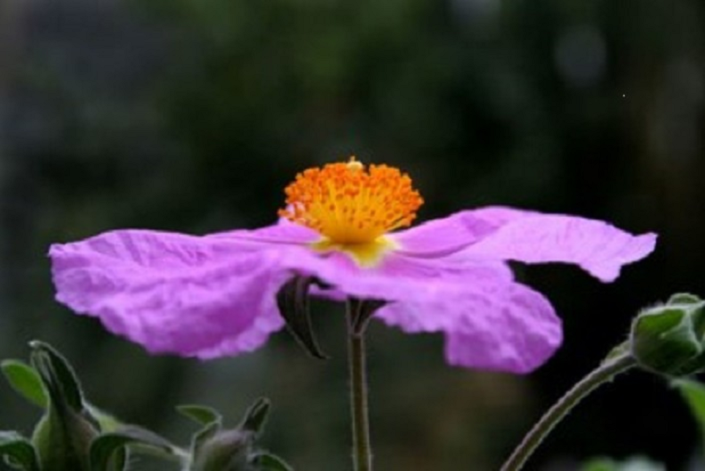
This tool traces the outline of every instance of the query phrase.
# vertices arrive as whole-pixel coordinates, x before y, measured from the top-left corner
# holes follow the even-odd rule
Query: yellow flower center
[[[342,250],[349,253],[362,265],[371,265],[378,261],[384,252],[394,247],[394,243],[383,235],[393,230],[410,225],[423,201],[418,192],[413,189],[410,177],[397,169],[386,165],[372,165],[368,168],[352,156],[349,162],[328,164],[320,168],[312,168],[298,174],[295,180],[285,190],[287,208],[279,211],[280,216],[320,232],[323,238],[314,244],[314,248],[325,251]]]

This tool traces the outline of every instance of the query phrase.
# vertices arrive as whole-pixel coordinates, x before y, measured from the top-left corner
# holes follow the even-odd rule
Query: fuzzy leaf
[[[206,406],[198,405],[181,405],[177,407],[177,411],[187,417],[202,425],[207,426],[213,423],[222,424],[222,417],[220,413],[214,409]]]
[[[46,409],[48,405],[48,398],[40,377],[36,370],[26,363],[20,360],[9,359],[0,363],[0,367],[7,380],[13,389],[32,403],[42,408]]]
[[[220,413],[214,409],[206,406],[198,405],[182,405],[177,407],[178,412],[199,424],[204,426],[194,433],[191,440],[191,454],[194,456],[199,453],[204,443],[215,435],[220,431],[222,423],[222,417]]]
[[[26,471],[39,471],[39,466],[36,452],[30,441],[13,431],[0,431],[0,456],[4,458],[6,462],[16,468]]]
[[[34,340],[30,342],[30,346],[33,350],[31,354],[31,363],[42,379],[48,390],[49,395],[55,403],[64,402],[73,410],[79,412],[83,410],[83,395],[75,374],[65,358],[49,345],[43,342]]]
[[[198,455],[205,444],[219,433],[221,429],[220,424],[216,422],[211,422],[211,424],[204,427],[196,432],[192,435],[191,444],[191,454],[194,456]]]
[[[162,454],[175,455],[177,448],[168,441],[155,433],[139,427],[130,426],[124,428],[119,431],[101,435],[92,442],[90,449],[90,455],[91,471],[108,471],[111,457],[113,457],[116,452],[120,452],[126,445],[140,445],[159,452]],[[124,458],[120,459],[118,454],[118,461],[124,461]]]
[[[241,429],[253,432],[259,435],[262,431],[270,410],[271,402],[266,398],[258,398],[247,411],[241,425]]]
[[[101,432],[106,433],[118,431],[121,427],[127,427],[124,423],[110,414],[91,404],[86,402],[84,405],[90,415],[98,424]]]

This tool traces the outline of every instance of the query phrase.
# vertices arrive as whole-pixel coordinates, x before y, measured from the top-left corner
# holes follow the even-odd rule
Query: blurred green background
[[[176,404],[199,402],[220,408],[235,422],[254,397],[269,395],[275,406],[264,443],[302,471],[350,469],[343,324],[338,305],[316,305],[322,343],[334,359],[323,363],[308,359],[286,333],[275,335],[265,348],[247,356],[208,362],[147,355],[141,348],[107,334],[95,320],[76,316],[54,302],[46,254],[49,243],[72,241],[114,228],[138,227],[199,234],[271,223],[283,201],[282,190],[298,170],[355,155],[363,161],[393,164],[410,173],[426,201],[420,220],[486,204],[503,204],[605,219],[634,232],[656,231],[661,235],[655,255],[626,269],[616,284],[604,285],[571,266],[517,267],[519,276],[552,299],[565,324],[565,344],[546,366],[526,377],[451,368],[444,364],[440,336],[409,336],[375,323],[369,337],[373,437],[379,470],[493,470],[545,407],[598,362],[608,348],[623,338],[634,311],[680,290],[705,295],[705,197],[705,5],[699,0],[513,0],[359,0],[1,0],[0,5],[0,358],[28,356],[27,341],[38,337],[55,345],[75,364],[91,400],[130,421],[153,428],[184,444],[191,425],[172,410]],[[594,395],[565,422],[538,453],[528,469],[571,470],[579,460],[599,453],[622,457],[641,452],[679,471],[697,454],[695,427],[677,396],[656,378],[634,372]],[[0,384],[0,429],[19,428],[28,434],[38,413]]]

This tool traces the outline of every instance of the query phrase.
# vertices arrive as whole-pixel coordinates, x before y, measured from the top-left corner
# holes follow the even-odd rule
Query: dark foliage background
[[[440,337],[408,336],[375,324],[370,338],[374,438],[379,469],[494,470],[538,414],[624,336],[634,311],[680,290],[705,295],[705,201],[703,197],[705,102],[705,6],[698,0],[567,1],[563,0],[402,0],[344,2],[339,0],[3,0],[0,4],[0,358],[27,356],[26,341],[37,337],[52,343],[74,362],[93,401],[134,422],[155,428],[184,443],[190,428],[172,411],[175,404],[201,402],[223,409],[234,422],[255,396],[271,396],[275,409],[265,442],[301,470],[348,470],[349,447],[343,328],[337,306],[318,305],[321,336],[333,359],[323,364],[307,359],[286,334],[276,335],[264,349],[244,357],[208,362],[149,356],[140,348],[108,334],[92,319],[75,316],[54,302],[46,253],[49,243],[74,240],[113,228],[138,227],[197,233],[269,224],[282,204],[282,189],[298,170],[356,154],[361,160],[397,164],[411,174],[427,202],[420,216],[424,220],[476,205],[503,204],[605,219],[634,232],[658,231],[659,250],[645,262],[627,268],[616,284],[604,285],[573,268],[560,266],[518,267],[519,276],[549,296],[564,320],[566,344],[546,366],[527,377],[454,369],[444,365]],[[681,470],[696,452],[695,428],[678,398],[660,379],[634,372],[594,396],[576,411],[538,453],[530,469],[561,470],[588,456],[645,454]],[[28,434],[37,413],[1,385],[0,428],[18,427]]]

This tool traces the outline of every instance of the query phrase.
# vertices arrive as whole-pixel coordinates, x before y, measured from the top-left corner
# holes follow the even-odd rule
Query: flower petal
[[[377,299],[391,301],[413,299],[417,297],[424,299],[432,292],[443,292],[445,284],[506,283],[513,279],[513,275],[507,265],[500,261],[449,257],[437,258],[425,258],[390,252],[379,265],[373,268],[363,268],[356,264],[349,255],[338,252],[322,254],[314,252],[308,248],[292,248],[282,252],[282,268],[294,273],[315,277],[333,287],[327,293],[316,290],[312,292],[334,299],[343,299],[348,296],[366,299]]]
[[[276,253],[269,251],[242,251],[238,245],[216,237],[195,237],[155,231],[124,230],[105,233],[76,243],[52,245],[50,252],[57,300],[79,313],[98,317],[109,330],[143,345],[151,352],[170,352],[188,356],[214,356],[216,352],[236,353],[252,349],[261,344],[269,333],[281,327],[283,323],[275,320],[274,294],[285,275],[277,270]]]
[[[246,230],[242,229],[217,233],[207,236],[214,238],[221,238],[254,242],[258,242],[282,244],[308,244],[321,239],[320,234],[309,228],[292,222],[284,218],[280,218],[276,224],[252,230]]]
[[[415,256],[437,257],[457,251],[477,241],[495,230],[497,226],[490,221],[486,221],[480,218],[468,219],[466,212],[460,212],[447,217],[431,220],[412,228],[394,233],[387,236],[398,244],[400,252]]]
[[[544,363],[560,345],[562,340],[561,320],[557,318],[551,305],[542,295],[517,282],[499,285],[487,284],[470,284],[463,288],[447,289],[440,293],[430,293],[426,300],[417,299],[389,304],[380,309],[375,316],[390,325],[397,326],[409,333],[443,331],[446,335],[446,356],[449,363],[458,366],[522,373],[529,372]]]
[[[483,238],[462,251],[465,256],[519,261],[529,263],[560,262],[577,264],[595,277],[605,282],[612,281],[617,277],[623,265],[642,259],[654,250],[657,235],[650,233],[636,236],[621,230],[606,222],[572,216],[544,214],[514,210],[507,208],[487,208],[463,213],[469,227],[473,227],[480,221],[497,224],[496,230],[490,232]]]
[[[263,345],[268,339],[270,334],[283,328],[285,324],[277,309],[274,296],[267,296],[262,300],[264,304],[261,315],[255,317],[251,325],[236,336],[229,336],[225,338],[219,343],[211,347],[202,349],[195,353],[195,356],[203,360],[237,355],[241,353],[253,351]]]

